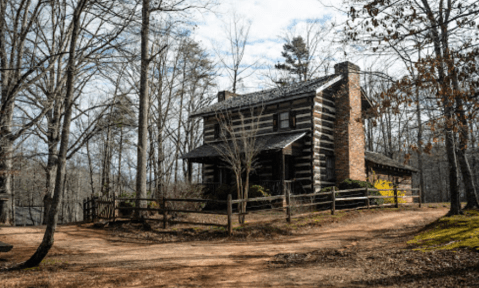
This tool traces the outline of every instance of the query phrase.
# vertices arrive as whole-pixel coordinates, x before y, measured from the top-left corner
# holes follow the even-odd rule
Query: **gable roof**
[[[298,96],[302,97],[306,93],[315,92],[317,93],[327,88],[341,80],[343,76],[339,74],[334,74],[314,79],[307,81],[295,83],[287,86],[264,90],[237,96],[214,104],[204,108],[191,115],[190,117],[207,116],[205,115],[213,114],[217,111],[222,111],[224,110],[251,106],[257,104],[268,104],[297,98]]]
[[[388,157],[385,155],[378,153],[369,151],[365,151],[365,160],[373,163],[391,167],[393,168],[397,168],[414,172],[418,172],[419,170],[411,166],[402,164],[400,162]]]

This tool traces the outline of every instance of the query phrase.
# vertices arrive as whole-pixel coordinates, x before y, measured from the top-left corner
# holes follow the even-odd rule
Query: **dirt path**
[[[380,249],[387,247],[404,247],[404,239],[448,212],[446,208],[432,209],[424,208],[410,211],[393,211],[365,215],[323,227],[306,230],[301,235],[287,236],[272,240],[234,242],[229,240],[209,242],[203,241],[160,244],[141,244],[125,242],[111,236],[103,230],[95,230],[73,225],[69,226],[60,226],[55,236],[55,245],[47,260],[48,265],[38,271],[9,272],[0,274],[0,286],[33,286],[114,287],[120,286],[133,287],[153,286],[158,287],[200,287],[225,286],[238,287],[317,286],[321,283],[339,286],[346,285],[356,278],[356,274],[366,273],[362,267],[329,268],[316,265],[274,268],[274,256],[281,253],[306,253],[323,248],[344,250],[353,247],[363,250]],[[0,240],[15,245],[13,250],[0,256],[0,265],[26,259],[34,250],[43,236],[42,228],[4,227],[0,229]]]

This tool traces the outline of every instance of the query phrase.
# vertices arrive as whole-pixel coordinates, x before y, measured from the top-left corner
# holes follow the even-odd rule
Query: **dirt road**
[[[390,247],[404,247],[404,243],[410,235],[447,213],[446,208],[423,208],[406,211],[393,211],[368,214],[322,227],[307,229],[293,236],[282,236],[272,240],[238,241],[225,240],[219,241],[201,241],[159,244],[138,244],[117,238],[103,230],[89,229],[76,225],[60,226],[55,236],[54,248],[45,261],[46,265],[38,270],[14,272],[5,272],[0,274],[0,286],[39,287],[116,287],[120,286],[131,287],[153,286],[158,287],[260,287],[321,286],[325,285],[346,286],[368,272],[360,265],[342,267],[322,267],[321,263],[278,268],[275,264],[275,255],[283,253],[303,254],[320,249],[337,249],[334,251],[348,251],[352,246],[359,251],[365,250],[386,249]],[[31,255],[43,236],[43,228],[3,227],[0,230],[0,241],[14,244],[14,248],[11,252],[0,255],[0,265],[24,260]]]

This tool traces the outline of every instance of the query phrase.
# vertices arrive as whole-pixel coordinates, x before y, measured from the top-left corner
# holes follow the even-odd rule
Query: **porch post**
[[[285,175],[285,156],[282,150],[281,151],[281,166],[280,164],[281,170],[280,174],[281,180],[281,184],[282,194],[285,195],[286,195]],[[283,202],[283,206],[284,208],[284,204]]]
[[[187,183],[190,184],[191,184],[192,180],[192,162],[189,158],[187,161]]]

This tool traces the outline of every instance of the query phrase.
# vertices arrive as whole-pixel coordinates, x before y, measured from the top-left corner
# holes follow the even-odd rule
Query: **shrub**
[[[328,186],[330,187],[325,187],[320,190],[320,192],[331,192],[335,187],[335,191],[341,190],[338,187],[334,186]],[[337,192],[335,197],[338,198],[339,196],[339,195]],[[330,201],[326,199],[325,199],[321,199],[325,201]],[[324,196],[327,197],[331,197],[328,195]]]
[[[215,200],[225,201],[230,193],[233,200],[237,199],[237,187],[232,185],[233,186],[223,184],[214,189],[209,189],[205,191],[204,196],[206,199]],[[269,194],[269,190],[262,186],[258,185],[251,185],[249,189],[248,198],[252,198],[267,197],[272,196]],[[226,204],[214,203],[208,203],[204,209],[207,210],[222,210],[226,209]]]
[[[248,195],[250,199],[251,198],[267,197],[271,196],[270,191],[264,187],[259,185],[254,185],[250,186]]]
[[[349,179],[346,179],[340,183],[339,186],[339,190],[344,190],[360,188],[375,188],[370,182],[366,181],[362,181]],[[384,203],[384,199],[371,199],[370,202],[371,205],[381,205]],[[369,195],[372,196],[383,196],[377,191],[369,191]]]
[[[123,208],[134,208],[135,206],[135,193],[130,193],[124,192],[119,195],[119,198],[127,198],[132,200],[123,200],[119,202],[118,206],[120,215],[124,216],[125,217],[130,217],[133,212],[133,210],[129,209],[120,209]]]
[[[377,179],[373,187],[379,190],[384,189],[393,189],[394,185],[390,181]],[[380,195],[385,196],[394,196],[394,191],[392,190],[388,190],[386,191],[379,191]],[[384,203],[390,204],[394,204],[395,203],[394,198],[385,198],[387,199],[383,199]],[[406,203],[406,200],[403,198],[398,198],[398,203]],[[398,191],[398,196],[405,196],[405,191]]]
[[[374,186],[370,183],[367,181],[363,181],[348,179],[344,179],[339,185],[339,190],[344,190],[360,188],[374,188]]]
[[[236,187],[225,184],[221,184],[221,185],[217,187],[214,189],[207,189],[204,194],[205,198],[213,200],[219,200],[223,201],[227,199],[228,194],[232,194],[233,199],[236,199],[237,197]]]
[[[175,198],[182,199],[195,198],[193,199],[199,198],[203,198],[203,188],[201,185],[186,183],[188,182],[178,182],[178,183],[167,186],[166,198]],[[188,210],[199,210],[204,207],[204,203],[190,202],[185,202],[178,201],[174,202],[169,202],[168,204],[171,209]]]
[[[320,192],[328,192],[332,191],[332,190],[334,187],[336,192],[337,190],[338,192],[339,188],[335,186],[328,186],[330,187],[325,187],[320,190]]]

